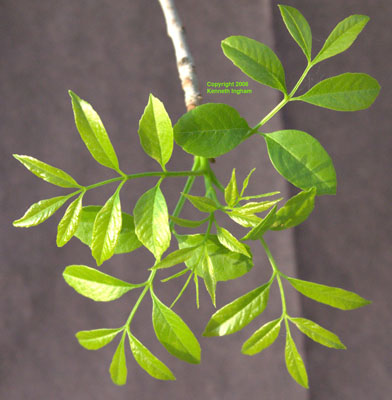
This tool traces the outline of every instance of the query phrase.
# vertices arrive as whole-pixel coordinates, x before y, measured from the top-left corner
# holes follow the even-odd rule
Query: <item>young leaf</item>
[[[20,219],[13,221],[13,225],[16,227],[26,227],[24,228],[35,226],[40,224],[53,215],[68,199],[75,194],[71,194],[67,196],[61,196],[43,200],[33,204],[25,213]]]
[[[158,185],[143,194],[139,199],[134,207],[135,231],[138,238],[143,245],[154,254],[155,258],[159,260],[162,255],[170,245],[171,236],[168,219],[168,211],[165,199]]]
[[[279,334],[282,320],[281,319],[277,319],[267,323],[260,328],[252,334],[250,338],[244,343],[241,350],[243,354],[250,355],[254,355],[262,351],[271,345],[277,338]]]
[[[159,163],[164,170],[166,164],[170,159],[173,148],[173,130],[170,118],[169,117],[162,102],[151,94],[150,94],[148,103],[146,107],[139,123],[139,135],[141,144],[145,152]]]
[[[251,78],[260,83],[279,90],[286,94],[285,74],[283,67],[279,59],[273,51],[267,46],[253,39],[243,36],[230,36],[222,41],[221,45],[225,56],[231,60],[239,69]]]
[[[336,194],[336,173],[331,159],[320,143],[314,138],[305,132],[294,130],[283,130],[263,135],[266,141],[269,155],[271,161],[276,170],[286,179],[295,186],[303,190],[316,187],[317,195],[332,194]]]
[[[190,194],[183,194],[192,204],[195,207],[199,210],[203,212],[210,213],[215,211],[220,207],[211,199],[206,197],[189,195]]]
[[[329,78],[318,83],[303,95],[296,98],[296,100],[300,100],[317,106],[339,111],[356,111],[365,109],[371,106],[377,97],[380,90],[380,86],[377,80],[366,74],[362,73],[346,73]]]
[[[344,310],[351,310],[370,304],[371,302],[352,292],[340,288],[332,287],[298,279],[287,277],[288,280],[295,289],[302,294],[314,300],[327,305]]]
[[[246,234],[242,239],[243,240],[258,240],[262,238],[264,234],[272,225],[274,223],[276,214],[277,206],[275,205],[266,216],[266,217]]]
[[[98,213],[94,222],[91,247],[93,257],[96,261],[98,266],[108,259],[112,257],[119,238],[122,224],[122,216],[119,192],[121,184],[112,197],[111,196],[102,208]]]
[[[117,385],[125,385],[127,380],[127,370],[125,353],[124,344],[125,336],[123,335],[121,340],[114,354],[110,367],[110,373],[112,381]]]
[[[72,237],[75,233],[79,224],[81,215],[82,207],[82,200],[84,192],[80,194],[80,196],[69,205],[65,213],[58,226],[56,242],[58,247],[64,246]]]
[[[323,47],[313,61],[314,64],[343,52],[350,47],[369,20],[369,16],[359,15],[352,15],[340,22],[336,26],[328,37]]]
[[[256,169],[257,168],[253,168],[249,173],[245,179],[244,179],[240,195],[241,199],[245,191],[248,186],[251,175],[253,174]]]
[[[194,155],[210,158],[216,158],[230,151],[240,144],[250,129],[247,123],[239,114],[237,110],[225,104],[213,103],[208,103],[197,107],[183,115],[174,126],[174,137],[177,144],[182,147],[184,151]]]
[[[142,246],[142,244],[138,239],[136,235],[133,216],[126,213],[122,212],[122,225],[118,240],[114,252],[115,254],[128,253]],[[96,217],[99,212],[102,208],[101,206],[87,206],[82,208],[80,222],[74,235],[83,243],[87,245],[91,248],[93,228]]]
[[[65,268],[63,275],[66,282],[76,291],[80,294],[96,301],[103,301],[105,302],[115,300],[131,290],[145,285],[143,284],[131,284],[103,273],[92,268],[82,265],[72,265]]]
[[[269,294],[269,284],[265,284],[238,298],[232,302],[226,305],[212,315],[204,331],[203,336],[222,336],[234,333],[242,329],[263,312],[267,305]]]
[[[209,255],[205,246],[204,247],[204,255],[201,256],[201,265],[202,275],[204,280],[205,286],[210,296],[213,304],[216,308],[216,297],[215,293],[217,280],[216,281],[214,266]]]
[[[144,369],[148,374],[157,379],[164,380],[176,380],[173,374],[168,367],[164,364],[156,357],[135,337],[128,332],[128,336],[132,353],[135,359],[142,369]]]
[[[288,371],[295,381],[303,387],[308,388],[308,378],[305,366],[303,361],[296,347],[295,343],[292,338],[289,330],[287,330],[286,337],[285,356],[286,366]]]
[[[175,224],[183,227],[194,228],[201,226],[209,220],[209,217],[199,221],[194,220],[190,220],[177,217],[173,216],[170,215],[170,218]]]
[[[281,230],[290,228],[298,225],[305,221],[314,209],[314,204],[316,192],[316,188],[312,188],[301,192],[289,199],[285,205],[277,211],[274,222],[269,229],[274,230]]]
[[[89,350],[96,350],[101,348],[105,346],[111,342],[115,338],[118,333],[122,331],[122,327],[118,329],[99,329],[95,330],[79,331],[76,335],[77,340],[81,346]]]
[[[293,38],[301,48],[304,53],[306,57],[309,61],[311,60],[312,40],[312,36],[310,26],[305,18],[296,8],[288,6],[282,5],[278,5],[284,22],[288,30]]]
[[[278,191],[273,191],[275,192],[270,192],[257,195],[253,195],[242,197],[241,196],[241,200],[246,200],[257,199],[267,197],[273,196],[281,193]]]
[[[72,100],[72,105],[74,113],[76,126],[82,139],[93,157],[97,162],[120,173],[118,161],[116,154],[102,122],[100,118],[90,104],[80,98],[74,92],[68,91]]]
[[[191,257],[193,252],[195,249],[195,247],[188,247],[186,248],[180,249],[175,251],[171,253],[153,267],[153,269],[160,269],[169,268],[176,265],[180,264],[184,262]]]
[[[225,189],[224,193],[226,204],[230,207],[234,207],[238,202],[240,198],[239,192],[238,192],[236,176],[235,171],[235,167],[232,172],[231,178],[228,184]]]
[[[50,183],[61,187],[68,188],[79,188],[81,187],[72,177],[62,170],[49,165],[32,157],[23,155],[18,155],[14,154],[13,156],[24,165],[27,169],[40,178]]]
[[[153,303],[153,313],[152,317],[154,330],[158,339],[168,352],[180,359],[193,364],[200,363],[200,354],[201,352],[199,343],[193,333],[181,318],[173,311],[165,305],[151,292]]]
[[[252,258],[252,255],[249,247],[243,243],[242,243],[231,234],[230,232],[223,228],[219,226],[217,226],[217,237],[220,243],[225,247],[230,250],[234,252],[240,253],[246,256],[247,257]]]
[[[196,247],[192,253],[192,255],[185,263],[187,267],[194,271],[200,276],[204,278],[203,272],[200,261],[203,254],[204,248],[205,246],[214,269],[214,275],[217,282],[235,279],[249,272],[253,265],[252,259],[241,254],[230,251],[219,242],[216,235],[209,235],[208,239],[205,242],[205,236],[201,234],[194,235],[176,235],[180,248]]]
[[[240,207],[233,208],[233,212],[237,215],[253,215],[256,213],[260,213],[265,211],[272,207],[278,202],[283,199],[282,198],[274,200],[261,202],[250,202]]]
[[[235,208],[233,211],[227,212],[226,213],[233,221],[240,225],[244,227],[252,227],[252,228],[258,225],[263,219],[253,214],[246,214],[237,213]]]
[[[290,318],[290,321],[294,323],[300,331],[313,340],[327,347],[338,349],[347,349],[344,345],[340,340],[337,335],[329,331],[312,321],[304,318]]]

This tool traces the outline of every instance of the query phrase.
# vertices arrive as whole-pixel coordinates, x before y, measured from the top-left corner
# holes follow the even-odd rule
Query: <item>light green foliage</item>
[[[241,143],[250,129],[246,121],[240,115],[237,110],[225,104],[213,103],[209,103],[197,107],[182,116],[174,126],[174,137],[177,144],[182,147],[184,151],[197,156],[208,157],[218,157],[232,150]]]
[[[359,73],[346,73],[324,80],[317,84],[303,95],[297,98],[298,99],[314,105],[338,111],[356,111],[366,109],[372,105],[379,93],[380,86],[376,80],[367,74]]]
[[[320,143],[316,139],[304,132],[296,130],[283,130],[264,135],[267,145],[269,157],[276,170],[286,179],[291,183],[297,187],[304,190],[315,187],[317,191],[317,195],[336,194],[336,173],[331,159]]]
[[[94,269],[83,265],[71,265],[66,268],[63,273],[63,276],[66,282],[80,294],[96,301],[110,301],[115,300],[131,290],[140,287],[141,285],[130,284]]]
[[[235,66],[239,68],[248,76],[258,82],[286,93],[285,74],[282,64],[274,52],[267,46],[253,39],[243,36],[230,36],[222,41],[221,45],[225,56],[231,60]]]
[[[141,144],[145,152],[159,163],[164,170],[166,164],[170,159],[173,148],[173,130],[170,118],[169,117],[162,102],[151,94],[150,93],[148,104],[145,109],[142,117],[139,123],[139,135]]]
[[[139,294],[126,321],[116,329],[104,328],[77,332],[76,338],[85,349],[96,350],[108,345],[121,333],[121,337],[110,366],[110,375],[116,385],[125,385],[127,378],[125,340],[129,341],[130,349],[137,364],[151,376],[160,380],[175,380],[172,371],[132,334],[134,317],[147,293],[151,293],[153,327],[158,340],[170,354],[184,361],[195,364],[200,363],[201,351],[197,338],[173,308],[192,282],[195,287],[196,305],[199,309],[199,277],[203,279],[207,293],[215,307],[217,300],[217,282],[238,279],[253,269],[253,254],[246,240],[260,241],[272,269],[270,280],[262,285],[256,282],[254,288],[217,310],[206,325],[203,336],[222,336],[239,332],[258,317],[263,318],[272,284],[278,285],[282,306],[282,314],[272,321],[258,323],[260,327],[243,344],[242,353],[248,355],[260,353],[274,343],[284,322],[286,329],[285,359],[288,371],[297,383],[308,388],[307,371],[290,333],[291,323],[312,340],[330,348],[345,349],[344,345],[336,335],[306,318],[290,317],[282,280],[286,279],[300,293],[314,300],[339,309],[350,310],[371,303],[353,292],[286,276],[279,268],[264,238],[266,233],[294,227],[305,221],[313,211],[316,196],[336,193],[336,174],[331,158],[319,142],[309,134],[298,130],[283,130],[271,133],[261,132],[261,128],[290,101],[300,101],[338,111],[354,111],[368,108],[376,99],[381,87],[374,78],[362,73],[345,73],[318,82],[302,96],[294,96],[310,70],[316,63],[345,51],[354,41],[368,21],[368,17],[359,15],[349,16],[337,25],[316,57],[312,60],[312,36],[310,27],[304,16],[292,6],[279,5],[282,18],[290,34],[302,50],[307,60],[305,70],[291,91],[287,91],[283,66],[273,51],[264,44],[244,36],[231,36],[222,41],[223,53],[245,74],[256,81],[283,92],[283,100],[252,128],[230,105],[210,103],[198,106],[180,117],[174,128],[162,102],[151,94],[140,121],[138,133],[143,150],[161,165],[162,171],[150,171],[129,175],[121,171],[115,151],[100,118],[91,105],[70,91],[76,126],[82,139],[95,160],[117,173],[116,177],[87,186],[81,186],[65,172],[29,156],[13,155],[31,172],[46,181],[62,188],[73,188],[74,192],[37,202],[30,207],[22,218],[14,221],[14,227],[28,227],[38,225],[54,214],[70,197],[76,197],[66,210],[58,225],[56,243],[62,247],[74,236],[90,247],[97,264],[101,265],[115,254],[131,252],[143,246],[151,252],[155,260],[146,259],[145,266],[150,274],[143,283],[133,284],[84,265],[69,265],[63,272],[64,279],[76,292],[92,300],[102,302],[115,300],[132,290]],[[226,154],[257,133],[253,145],[266,145],[272,165],[289,182],[302,190],[277,208],[282,198],[274,198],[276,191],[253,194],[245,193],[254,170],[250,171],[239,190],[235,167],[225,188],[213,170],[213,158]],[[121,211],[120,189],[135,178],[155,177],[158,181],[133,204],[127,204],[127,209],[133,209],[133,216]],[[166,165],[172,157],[173,137],[181,149],[195,156],[191,171],[166,171]],[[163,179],[188,177],[176,205],[170,214],[161,185]],[[89,191],[111,183],[119,185],[113,195],[101,206],[82,206],[84,195]],[[184,276],[185,282],[174,294],[170,308],[160,301],[154,292],[156,285]],[[199,220],[181,218],[180,213],[186,201],[208,216]],[[220,216],[228,217],[247,231],[241,240],[236,238]],[[198,195],[190,194],[196,178],[204,181],[205,193]],[[132,280],[133,270],[144,266],[131,264],[126,279]],[[197,230],[185,235],[177,232],[178,227]],[[172,234],[177,240],[179,248],[170,248]],[[169,276],[157,279],[157,275],[169,272]]]

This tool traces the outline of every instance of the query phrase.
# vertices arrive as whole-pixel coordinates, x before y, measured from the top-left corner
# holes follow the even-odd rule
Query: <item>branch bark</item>
[[[185,31],[177,11],[173,0],[158,0],[162,8],[166,24],[168,36],[171,38],[175,52],[177,67],[185,99],[185,104],[188,112],[200,104],[202,98],[199,92],[197,76],[196,76],[193,58],[186,41]]]

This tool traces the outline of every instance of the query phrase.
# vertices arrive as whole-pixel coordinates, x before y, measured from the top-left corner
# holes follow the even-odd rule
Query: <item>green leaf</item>
[[[112,257],[113,254],[118,241],[122,225],[122,216],[119,192],[121,188],[121,184],[112,197],[111,196],[102,208],[98,213],[94,222],[91,246],[92,254],[99,267],[102,263]]]
[[[340,340],[337,335],[329,331],[312,321],[304,318],[290,318],[290,321],[294,323],[300,331],[313,340],[327,347],[339,349],[346,349],[346,347]]]
[[[289,330],[287,330],[286,337],[285,356],[286,366],[288,371],[294,380],[303,387],[308,388],[308,378],[305,366],[303,361],[296,347],[295,343],[292,338]]]
[[[288,6],[282,5],[278,5],[284,22],[289,32],[293,38],[297,43],[303,51],[306,57],[309,61],[311,60],[312,40],[312,35],[310,26],[305,18],[296,8]]]
[[[359,15],[352,15],[340,22],[336,26],[328,37],[322,48],[313,61],[313,65],[321,61],[343,52],[350,47],[369,20],[369,16]]]
[[[170,218],[175,224],[183,227],[194,228],[201,226],[209,220],[209,217],[199,221],[185,219],[177,217],[170,215]]]
[[[271,345],[277,338],[279,334],[282,320],[280,318],[269,322],[264,325],[252,334],[250,338],[244,343],[241,350],[243,354],[250,355],[254,355],[262,351]]]
[[[165,199],[160,189],[159,184],[143,194],[137,202],[134,208],[135,231],[138,238],[143,245],[154,254],[155,258],[159,260],[162,255],[170,245],[171,236],[168,218],[168,211]]]
[[[253,174],[256,169],[257,168],[253,168],[249,173],[245,179],[244,179],[240,195],[241,199],[245,191],[248,186],[251,175]]]
[[[242,239],[243,240],[257,240],[261,239],[266,231],[270,229],[271,225],[274,223],[276,214],[277,206],[275,205],[266,216],[266,217],[246,234]]]
[[[265,284],[249,292],[223,307],[213,314],[206,327],[203,336],[222,336],[234,333],[242,329],[263,312],[267,305],[269,294],[269,284]]]
[[[127,380],[127,370],[125,353],[124,344],[125,337],[124,334],[114,354],[110,367],[110,373],[112,381],[117,385],[125,385]]]
[[[194,247],[189,247],[181,249],[175,251],[171,253],[162,260],[156,264],[153,268],[154,269],[160,269],[169,268],[176,265],[180,264],[184,262],[191,257],[195,249]]]
[[[343,74],[329,78],[318,83],[303,95],[296,98],[296,100],[300,100],[317,106],[339,111],[356,111],[366,109],[372,105],[379,93],[380,87],[377,80],[366,74],[362,73],[345,73]]]
[[[128,253],[142,246],[142,244],[138,239],[135,232],[134,221],[133,216],[132,216],[122,211],[122,225],[118,240],[114,252],[115,254]],[[93,228],[96,217],[98,213],[102,208],[101,206],[87,206],[82,208],[80,221],[74,236],[76,237],[91,248]]]
[[[287,180],[295,186],[303,190],[316,187],[317,195],[332,194],[336,194],[336,173],[331,159],[328,154],[319,142],[314,138],[305,132],[294,130],[283,130],[263,135],[266,141],[269,155],[271,161],[276,170]]]
[[[93,330],[81,331],[76,334],[76,338],[81,346],[89,350],[96,350],[101,348],[105,346],[111,342],[115,338],[118,333],[122,331],[122,327],[118,329],[101,329]]]
[[[208,253],[206,246],[203,246],[204,253],[201,257],[201,265],[202,275],[204,280],[205,286],[210,296],[213,304],[216,308],[216,297],[215,293],[216,291],[216,287],[217,279],[216,281],[214,266]]]
[[[184,361],[195,364],[200,363],[200,355],[201,351],[200,346],[196,338],[192,332],[182,319],[173,311],[165,305],[151,292],[153,303],[153,312],[152,319],[155,332],[158,339],[169,353]]]
[[[236,176],[235,171],[235,167],[232,172],[231,178],[228,184],[225,189],[224,193],[226,204],[231,207],[234,207],[238,202],[240,198],[239,192],[238,192]]]
[[[205,246],[214,269],[214,275],[217,282],[235,279],[249,272],[253,265],[252,259],[241,254],[230,251],[219,242],[216,235],[209,235],[208,239],[204,241],[206,237],[202,234],[198,234],[194,235],[177,235],[177,238],[180,248],[193,247],[198,247],[193,251],[193,255],[185,262],[190,269],[195,271],[198,275],[204,278],[200,262]]]
[[[281,230],[290,228],[296,226],[300,224],[307,219],[313,210],[314,206],[316,192],[316,188],[311,188],[311,189],[301,192],[289,199],[285,205],[277,211],[274,222],[269,229],[274,230]]]
[[[141,144],[145,152],[159,163],[164,170],[165,165],[170,159],[173,148],[173,130],[170,118],[169,117],[162,102],[151,94],[150,94],[148,103],[146,107],[139,123],[139,135]]]
[[[135,359],[142,369],[144,369],[148,374],[157,379],[164,380],[174,380],[176,379],[173,374],[168,367],[164,364],[155,356],[135,337],[128,332],[128,336],[132,353]]]
[[[219,241],[223,246],[232,251],[235,252],[245,255],[247,257],[252,258],[252,255],[250,251],[249,247],[242,243],[230,233],[230,232],[223,228],[219,226],[217,226],[217,237]]]
[[[235,208],[233,211],[227,212],[226,213],[230,218],[238,224],[244,227],[254,227],[258,225],[263,219],[253,214],[251,214],[245,215],[240,213],[236,213]]]
[[[21,162],[27,169],[40,178],[50,183],[61,187],[68,188],[80,188],[81,186],[68,174],[60,169],[56,168],[34,158],[29,156],[13,154],[14,158]]]
[[[68,91],[72,100],[72,105],[74,113],[76,126],[82,139],[93,157],[97,162],[120,173],[118,161],[116,154],[103,124],[100,118],[90,104],[80,98],[74,92]]]
[[[203,212],[210,213],[215,211],[220,207],[211,199],[206,197],[189,195],[190,194],[183,194],[183,196],[187,198],[192,204],[194,207]]]
[[[230,213],[234,213],[233,212],[237,215],[253,215],[256,213],[260,213],[265,211],[272,207],[277,203],[282,200],[282,198],[274,200],[261,202],[250,202],[242,206],[234,208],[232,212]]]
[[[174,137],[177,144],[182,147],[184,151],[194,155],[210,158],[216,158],[232,150],[241,143],[250,129],[247,123],[239,114],[237,110],[225,104],[213,103],[209,103],[197,107],[183,115],[174,126]]]
[[[253,195],[249,196],[241,197],[241,200],[246,200],[257,199],[261,198],[268,197],[279,194],[281,193],[278,191],[273,191],[275,192],[270,192],[257,195]]]
[[[103,273],[92,268],[82,265],[72,265],[65,268],[63,275],[66,282],[76,291],[80,294],[96,301],[103,301],[105,302],[115,300],[131,290],[140,287],[144,286],[144,284],[131,284]]]
[[[35,226],[40,224],[53,215],[68,199],[75,194],[71,194],[67,196],[61,196],[43,200],[33,204],[25,213],[20,219],[13,221],[13,226],[18,227],[26,227],[24,228]]]
[[[332,287],[298,279],[287,277],[288,280],[295,289],[302,294],[314,300],[327,305],[344,310],[351,310],[370,304],[371,302],[352,292],[343,289]]]
[[[243,36],[230,36],[222,41],[221,45],[225,56],[231,60],[239,69],[251,78],[260,83],[279,90],[286,94],[285,74],[283,67],[279,59],[273,51],[267,46],[253,39]]]
[[[65,213],[58,226],[56,242],[58,247],[64,246],[72,237],[76,231],[81,218],[82,202],[84,191],[80,196],[69,205]]]

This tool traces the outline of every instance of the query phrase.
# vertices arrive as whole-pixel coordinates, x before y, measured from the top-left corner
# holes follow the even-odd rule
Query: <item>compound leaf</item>
[[[193,206],[202,212],[210,213],[215,211],[220,207],[211,199],[206,197],[190,195],[188,194],[183,194],[183,196],[187,198],[192,204]]]
[[[254,214],[263,212],[269,209],[275,205],[278,202],[282,200],[282,198],[274,200],[261,202],[250,202],[242,206],[234,208],[230,213],[233,214],[233,213],[237,215],[254,215]]]
[[[103,301],[105,302],[115,300],[131,290],[145,285],[143,284],[131,284],[96,270],[96,269],[81,265],[72,265],[65,268],[63,275],[66,282],[76,291],[80,294],[96,301]]]
[[[249,292],[223,307],[213,314],[208,323],[202,336],[222,336],[234,333],[242,329],[263,312],[267,305],[269,294],[269,284],[265,284]]]
[[[271,161],[276,170],[286,179],[295,186],[303,190],[309,189],[315,187],[317,191],[316,195],[332,194],[336,194],[336,173],[331,158],[319,142],[314,138],[305,132],[296,130],[283,130],[263,135],[266,141],[269,155]]]
[[[181,318],[173,311],[165,305],[156,297],[154,293],[151,293],[153,302],[153,313],[152,317],[154,330],[158,339],[168,352],[180,359],[193,364],[200,363],[200,354],[201,352],[199,343],[193,333]]]
[[[40,178],[50,183],[61,187],[68,188],[80,188],[81,186],[68,174],[60,169],[56,168],[34,158],[29,156],[22,155],[18,155],[14,154],[13,156],[24,165],[27,169]]]
[[[243,240],[258,240],[262,238],[264,234],[272,225],[274,223],[276,214],[277,206],[275,205],[266,216],[264,219],[263,219],[245,235],[242,239]]]
[[[133,211],[135,224],[135,231],[138,238],[145,247],[152,252],[155,258],[159,260],[170,244],[171,236],[168,219],[169,217],[166,201],[158,184],[156,186],[146,192],[140,197],[135,206]]]
[[[139,123],[139,135],[141,144],[145,152],[159,163],[164,170],[165,165],[170,159],[173,148],[173,130],[171,121],[162,102],[151,94],[150,94],[148,103],[146,107]]]
[[[241,192],[240,195],[242,197],[245,191],[248,186],[251,175],[253,174],[256,169],[257,168],[253,168],[249,173],[245,179],[244,179]]]
[[[346,73],[329,78],[318,83],[302,96],[295,98],[317,106],[339,111],[356,111],[368,108],[375,100],[380,90],[380,86],[377,80],[366,74],[362,73]]]
[[[310,26],[305,18],[296,8],[288,6],[282,5],[278,5],[284,22],[290,34],[300,47],[304,53],[309,62],[311,58],[312,42],[312,35]]]
[[[112,381],[117,385],[125,385],[127,380],[127,370],[125,352],[124,344],[125,336],[123,335],[121,340],[114,354],[110,367],[110,373]]]
[[[68,199],[75,194],[71,194],[67,196],[61,196],[43,200],[33,204],[25,213],[20,219],[13,221],[13,225],[16,227],[26,227],[24,228],[35,226],[40,224],[53,215]]]
[[[267,46],[253,39],[243,36],[230,36],[222,41],[221,45],[225,56],[231,60],[239,69],[251,78],[260,83],[279,90],[286,94],[285,74],[283,67],[279,59],[273,51]]]
[[[183,227],[194,228],[201,226],[209,220],[209,217],[206,218],[202,220],[190,220],[177,217],[170,215],[170,218],[175,224]]]
[[[288,280],[295,289],[302,294],[314,300],[327,305],[344,310],[351,310],[370,304],[371,302],[352,292],[340,288],[332,287],[298,279],[287,277]]]
[[[275,219],[273,223],[268,229],[275,230],[281,230],[290,228],[298,225],[305,221],[314,209],[314,204],[316,192],[316,188],[311,188],[310,190],[302,191],[288,200],[285,205],[276,212]]]
[[[118,161],[116,154],[103,124],[99,116],[95,111],[90,104],[80,98],[74,92],[68,91],[72,100],[72,105],[74,113],[76,126],[82,139],[93,157],[97,162],[120,173]]]
[[[243,243],[242,243],[230,233],[230,232],[223,228],[219,226],[217,226],[217,237],[220,243],[225,247],[233,252],[236,252],[244,255],[247,257],[252,258],[252,255],[249,247]]]
[[[303,361],[296,347],[295,343],[292,338],[289,330],[287,330],[286,337],[285,356],[286,366],[288,371],[295,381],[303,387],[308,388],[308,378],[305,366]]]
[[[201,267],[202,275],[204,280],[205,286],[211,298],[213,304],[216,308],[216,284],[217,282],[215,274],[214,266],[208,253],[206,246],[203,246],[204,253],[201,260]]]
[[[122,331],[122,327],[118,329],[101,329],[93,330],[79,331],[76,335],[77,340],[81,346],[89,350],[96,350],[101,348],[105,346],[111,342],[115,338],[118,333]]]
[[[243,344],[242,349],[242,353],[250,356],[258,353],[262,351],[271,345],[277,338],[279,334],[280,330],[281,323],[282,319],[277,319],[267,323],[260,328],[252,334],[250,338]]]
[[[240,144],[250,129],[246,121],[239,115],[238,111],[226,104],[214,103],[208,103],[197,107],[183,115],[174,126],[174,137],[177,144],[182,147],[184,151],[194,155],[210,158],[216,158],[230,151]]]
[[[350,47],[369,20],[369,17],[364,15],[352,15],[340,22],[336,26],[328,37],[322,48],[313,61],[314,64],[343,52]]]
[[[327,347],[338,349],[346,349],[345,345],[339,340],[338,336],[324,328],[312,321],[304,318],[289,318],[297,327],[300,331],[313,340]]]
[[[238,202],[240,198],[239,192],[238,192],[236,176],[235,171],[235,167],[232,172],[231,178],[228,184],[225,189],[224,193],[226,204],[230,207],[234,207]]]
[[[153,269],[162,269],[169,268],[176,265],[180,264],[184,262],[191,257],[193,252],[195,248],[193,247],[187,247],[175,251],[171,253],[162,260],[156,264],[154,265]]]
[[[135,337],[128,332],[128,336],[132,353],[135,359],[141,368],[145,370],[148,374],[157,379],[164,380],[176,380],[173,374],[168,367],[164,364],[155,356]]]

